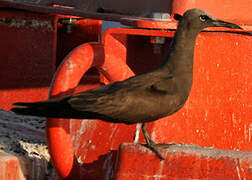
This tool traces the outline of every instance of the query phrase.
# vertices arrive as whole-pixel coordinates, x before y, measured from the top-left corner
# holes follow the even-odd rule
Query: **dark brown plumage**
[[[167,55],[162,64],[156,69],[150,72],[135,76],[124,81],[114,83],[71,96],[33,103],[15,103],[12,111],[19,114],[60,118],[96,119],[99,119],[114,123],[123,123],[130,124],[151,122],[163,117],[168,116],[176,112],[183,106],[187,99],[192,86],[193,72],[193,64],[194,46],[197,35],[201,30],[207,27],[219,26],[233,28],[241,29],[238,25],[214,19],[207,13],[199,9],[192,9],[185,12],[183,16],[176,16],[179,20],[178,30],[176,32]],[[149,137],[143,124],[142,128],[147,144],[156,151],[154,147],[154,143]]]

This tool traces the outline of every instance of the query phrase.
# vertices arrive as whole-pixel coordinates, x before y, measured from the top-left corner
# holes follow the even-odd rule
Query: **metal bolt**
[[[153,43],[153,53],[156,54],[161,54],[163,49],[163,45],[165,44],[165,37],[164,37],[154,36],[156,37],[151,37],[150,41],[151,43],[152,45]]]
[[[165,43],[165,37],[151,37],[150,42],[151,40],[151,44],[153,44],[153,53],[156,54],[161,54],[162,52],[163,46]],[[171,21],[170,16],[170,14],[168,13],[167,13],[156,12],[152,13],[152,19],[156,21]]]
[[[165,13],[155,12],[153,13],[152,14],[152,19],[156,21],[171,21],[170,16],[170,14],[169,13]]]
[[[59,24],[60,22],[63,26],[63,31],[69,34],[72,33],[73,29],[73,25],[76,24],[76,23],[78,19],[76,18],[61,18],[63,19],[59,19]]]

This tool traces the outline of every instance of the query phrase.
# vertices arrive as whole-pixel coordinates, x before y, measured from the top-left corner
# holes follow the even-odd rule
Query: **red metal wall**
[[[78,22],[72,26],[72,33],[67,33],[62,30],[62,24],[58,23],[58,19],[68,17],[19,11],[15,10],[1,10],[0,15],[0,40],[1,38],[0,49],[0,108],[6,110],[10,109],[13,103],[19,101],[29,102],[43,100],[47,99],[50,84],[57,67],[60,62],[67,53],[79,44],[92,41],[99,41],[101,30],[101,21],[88,19],[76,21]],[[97,76],[91,79],[97,79]]]

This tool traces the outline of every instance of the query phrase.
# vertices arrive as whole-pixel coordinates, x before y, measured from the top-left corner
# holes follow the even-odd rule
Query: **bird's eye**
[[[209,20],[209,17],[205,15],[202,15],[199,17],[202,22],[205,22],[208,18]]]

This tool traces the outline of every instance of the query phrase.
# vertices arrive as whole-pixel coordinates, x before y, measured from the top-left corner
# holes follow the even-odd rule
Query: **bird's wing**
[[[75,109],[81,111],[95,111],[100,108],[103,107],[112,105],[115,101],[123,98],[127,92],[130,87],[125,85],[123,82],[116,82],[109,85],[103,86],[87,91],[72,96],[68,101],[69,104]]]
[[[155,83],[152,84],[148,87],[150,91],[154,93],[164,94],[168,95],[166,94],[171,94],[171,95],[177,92],[177,86],[175,81],[174,80],[173,76],[167,76],[169,77],[160,78],[160,80],[155,82]]]
[[[113,122],[117,121],[127,121],[131,122],[136,121],[144,117],[153,106],[158,106],[161,99],[167,94],[171,94],[175,87],[173,84],[173,81],[171,77],[167,77],[164,79],[155,78],[155,74],[148,79],[146,77],[132,78],[127,81],[117,82],[110,85],[98,88],[76,95],[72,96],[68,101],[72,108],[79,111],[97,113],[106,117],[111,118]]]
[[[121,122],[123,118],[122,117],[123,114],[126,114],[126,111],[130,105],[130,104],[126,103],[128,102],[129,94],[132,94],[132,86],[125,86],[125,84],[121,82],[117,82],[107,86],[100,87],[86,92],[84,92],[73,96],[68,100],[68,104],[75,110],[82,112],[89,112],[96,113],[103,116],[105,121],[106,120],[111,119],[111,121],[116,122],[117,120]]]

